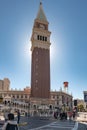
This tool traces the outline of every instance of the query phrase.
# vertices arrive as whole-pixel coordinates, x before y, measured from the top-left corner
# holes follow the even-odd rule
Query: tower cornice
[[[33,31],[32,33],[36,33],[38,34],[41,33],[39,34],[49,35],[52,33],[49,31],[36,28],[33,28],[32,32]]]
[[[35,22],[44,23],[45,24],[49,24],[49,22],[47,21],[43,21],[39,19],[36,18],[34,21]]]
[[[43,42],[39,42],[36,40],[31,41],[33,42],[33,44],[31,48],[32,53],[35,47],[36,49],[36,47],[39,48],[45,49],[49,50],[50,48],[51,43],[47,42],[43,44]]]

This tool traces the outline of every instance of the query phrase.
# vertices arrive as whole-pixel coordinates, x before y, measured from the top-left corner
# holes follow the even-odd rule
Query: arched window
[[[40,40],[42,40],[42,36],[40,36]]]
[[[45,41],[47,41],[47,37],[45,37]]]
[[[40,36],[38,34],[37,37],[38,41],[40,38]]]
[[[44,40],[44,35],[43,37],[43,42]]]

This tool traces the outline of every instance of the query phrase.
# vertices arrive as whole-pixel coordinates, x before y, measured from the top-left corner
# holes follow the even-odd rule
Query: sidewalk
[[[87,125],[85,124],[79,123],[78,126],[78,130],[87,130]]]
[[[69,130],[72,125],[72,123],[75,123],[76,125],[73,124],[74,126],[72,130],[87,130],[87,123],[82,122],[75,120],[76,121],[72,120],[69,124],[69,121],[67,120],[62,120],[64,121],[58,120],[56,120],[53,118],[49,120],[42,119],[38,118],[38,121],[40,122],[37,122],[37,118],[35,117],[36,118],[30,117],[32,118],[28,117],[30,118],[26,117],[21,117],[19,125],[19,130],[28,130],[32,128],[34,128],[32,130],[35,128],[44,126],[44,129],[47,129],[45,128],[47,125],[48,129],[46,130],[50,129],[48,130],[51,130],[52,127],[52,130],[54,129],[54,128],[58,130],[62,129],[67,130],[67,127]],[[46,124],[42,123],[44,124],[41,126],[36,125],[37,126],[31,127],[34,125],[36,124],[34,123],[47,122],[48,120],[49,122],[50,123]],[[17,120],[17,117],[14,119]],[[77,125],[78,123],[78,127],[77,129]],[[51,122],[49,121],[53,121],[54,122]],[[58,123],[55,123],[56,122]],[[0,129],[1,130],[1,127]]]
[[[77,121],[80,122],[86,122],[87,124],[87,113],[85,112],[79,112],[77,117],[76,118]]]

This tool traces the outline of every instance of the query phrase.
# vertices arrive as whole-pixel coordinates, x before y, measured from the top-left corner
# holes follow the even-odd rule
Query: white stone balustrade
[[[78,112],[77,121],[86,122],[87,122],[87,112]]]

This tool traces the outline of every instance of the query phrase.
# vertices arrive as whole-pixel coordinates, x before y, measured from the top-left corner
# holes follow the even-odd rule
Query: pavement
[[[78,128],[78,130],[87,130],[87,124],[81,123],[79,123]]]
[[[76,123],[72,121],[68,121],[67,120],[63,121],[57,121],[44,126],[33,129],[29,129],[32,130],[72,130],[74,128],[75,124]]]
[[[57,120],[53,118],[48,118],[50,119],[46,118],[48,119],[45,118],[35,117],[30,117],[25,119],[21,118],[21,122],[19,123],[22,125],[19,125],[19,130],[77,130],[77,122],[70,120],[72,121],[66,120]]]
[[[19,126],[19,130],[87,130],[87,123],[80,122],[71,120],[72,121],[66,120],[57,120],[52,117],[53,118],[49,118],[45,119],[47,118],[33,117],[23,117],[22,115]],[[0,125],[0,130],[1,130],[2,125]],[[17,120],[17,118],[14,119]]]
[[[22,124],[19,126],[19,130],[87,130],[87,123],[83,122],[81,122],[70,120],[72,121],[66,120],[57,120],[53,118],[48,118],[50,119],[46,118],[48,119],[44,118],[34,117],[30,117],[28,118],[25,117],[21,118],[21,120],[20,124]]]
[[[87,124],[87,112],[78,112],[78,114],[76,120],[79,122],[86,122]]]

